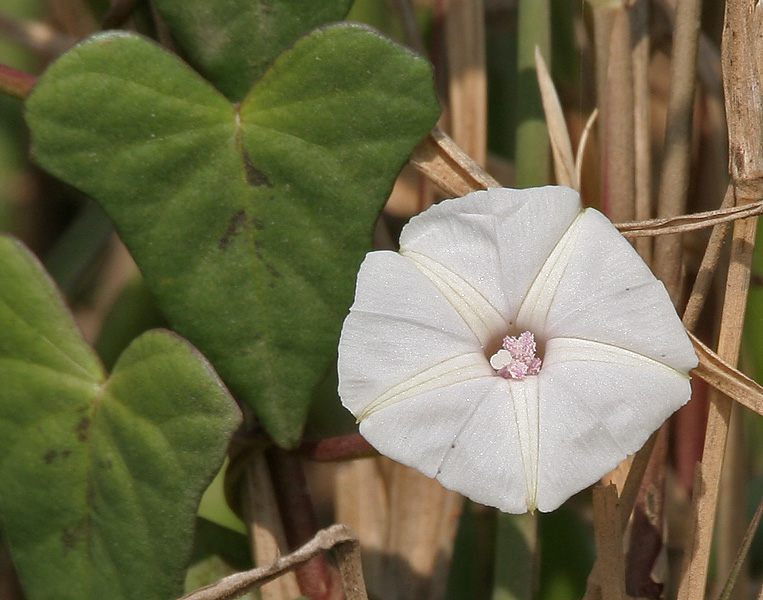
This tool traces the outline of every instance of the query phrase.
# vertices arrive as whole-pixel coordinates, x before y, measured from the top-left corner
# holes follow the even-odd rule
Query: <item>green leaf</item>
[[[371,244],[371,231],[398,172],[418,142],[434,124],[439,111],[426,61],[364,27],[342,24],[314,31],[280,56],[237,109],[174,56],[139,37],[116,32],[94,37],[63,56],[44,74],[27,103],[27,119],[32,132],[34,157],[44,168],[96,198],[114,220],[172,327],[196,345],[210,360],[238,399],[250,405],[276,443],[289,448],[298,442],[313,390],[335,357],[338,332],[352,298],[357,267]]]
[[[308,31],[318,26],[344,19],[354,0],[156,0],[154,4],[192,65],[230,99],[240,101],[279,53]]]
[[[0,235],[0,395],[0,521],[28,599],[166,599],[182,592],[183,572],[191,553],[195,513],[201,494],[220,465],[230,435],[240,421],[240,413],[206,361],[184,341],[169,332],[150,331],[134,341],[121,356],[109,380],[91,348],[84,342],[52,283],[32,255],[13,239]]]

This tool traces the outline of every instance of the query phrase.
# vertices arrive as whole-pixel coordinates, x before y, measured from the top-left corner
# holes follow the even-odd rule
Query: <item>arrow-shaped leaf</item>
[[[358,264],[370,246],[371,230],[402,164],[439,115],[428,62],[362,26],[343,24],[316,30],[279,57],[240,105],[234,106],[174,56],[140,37],[117,32],[96,36],[63,56],[44,74],[27,103],[27,118],[32,132],[34,158],[47,169],[97,199],[113,219],[172,326],[205,353],[238,399],[252,406],[270,435],[284,447],[298,442],[311,394],[335,356],[339,329],[352,298]]]
[[[206,361],[187,342],[168,332],[152,331],[140,336],[125,350],[108,380],[93,350],[83,340],[52,283],[34,257],[13,239],[0,235],[0,497],[0,521],[28,599],[165,599],[181,594],[184,570],[191,551],[195,514],[201,494],[220,465],[231,434],[241,420],[238,409]]]

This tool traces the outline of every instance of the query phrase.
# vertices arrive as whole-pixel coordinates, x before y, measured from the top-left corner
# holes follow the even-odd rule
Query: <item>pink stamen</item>
[[[490,363],[500,376],[507,379],[516,379],[520,380],[527,376],[537,375],[541,369],[542,360],[536,356],[537,348],[532,332],[526,331],[516,337],[506,336],[502,342],[502,349],[490,359]]]

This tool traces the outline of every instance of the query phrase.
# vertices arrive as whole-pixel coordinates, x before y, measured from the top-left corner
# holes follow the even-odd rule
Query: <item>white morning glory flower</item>
[[[570,496],[593,483],[642,446],[650,434],[691,397],[688,372],[699,362],[665,289],[608,219],[594,209],[582,210],[577,192],[564,186],[522,190],[492,189],[445,201],[414,217],[402,231],[399,252],[369,252],[359,270],[355,301],[344,324],[339,346],[339,392],[343,403],[358,419],[362,435],[381,453],[416,469],[474,500],[513,513],[554,510]]]

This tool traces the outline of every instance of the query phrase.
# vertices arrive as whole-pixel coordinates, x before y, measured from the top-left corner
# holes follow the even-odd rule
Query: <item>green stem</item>
[[[535,67],[535,51],[536,45],[550,68],[551,64],[550,19],[550,0],[522,0],[519,4],[518,16],[517,105],[516,158],[516,186],[520,188],[548,184],[550,166],[549,143]]]

